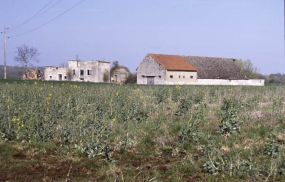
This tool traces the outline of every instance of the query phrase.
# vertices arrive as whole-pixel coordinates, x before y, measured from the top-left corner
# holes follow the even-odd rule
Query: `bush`
[[[136,83],[137,81],[137,73],[130,73],[125,83]]]

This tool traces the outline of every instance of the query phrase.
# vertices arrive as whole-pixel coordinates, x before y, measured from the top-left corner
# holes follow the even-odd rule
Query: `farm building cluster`
[[[137,69],[137,84],[162,85],[243,85],[264,86],[264,80],[260,79],[249,79],[243,75],[239,67],[235,63],[235,59],[229,58],[204,57],[196,56],[172,55],[160,54],[147,54],[140,64]],[[92,61],[70,60],[66,67],[60,67],[46,66],[44,72],[44,80],[73,81],[102,82],[107,83],[124,83],[131,73],[127,67],[117,65],[116,67],[111,67],[109,62],[104,60],[102,61]]]

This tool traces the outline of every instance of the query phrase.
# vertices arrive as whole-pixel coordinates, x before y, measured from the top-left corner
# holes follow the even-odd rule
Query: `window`
[[[64,76],[64,79],[67,80],[67,76]]]
[[[80,70],[80,75],[83,76],[84,74],[84,70]]]
[[[158,77],[161,78],[161,76]]]
[[[193,76],[190,76],[191,79],[193,79]]]
[[[185,76],[182,77],[185,78]]]
[[[76,74],[75,69],[73,69],[73,74],[75,77]]]
[[[181,77],[179,74],[179,79]]]
[[[173,78],[173,75],[170,75],[170,78]]]
[[[52,79],[52,76],[49,76],[50,79]]]
[[[92,75],[92,70],[87,70],[87,75]]]

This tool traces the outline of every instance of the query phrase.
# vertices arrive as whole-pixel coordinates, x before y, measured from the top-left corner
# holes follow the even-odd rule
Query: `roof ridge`
[[[221,57],[217,57],[205,56],[201,56],[187,55],[182,55],[180,56],[189,57],[194,57],[207,58],[211,58],[224,59],[235,59],[233,58],[229,58]]]
[[[206,58],[210,58],[225,59],[234,59],[236,58],[221,57],[206,56],[202,56],[190,55],[186,55],[172,54],[164,54],[152,53],[148,53],[148,55],[160,55],[173,56],[177,56],[192,57],[197,57]]]

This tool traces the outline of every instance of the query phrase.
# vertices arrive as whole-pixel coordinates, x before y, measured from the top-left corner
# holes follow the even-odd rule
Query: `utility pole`
[[[4,37],[4,79],[6,79],[6,30],[10,28],[8,28],[4,27],[4,31],[0,33],[3,33]]]
[[[3,31],[4,35],[4,79],[6,79],[6,27],[4,27],[4,33]]]

